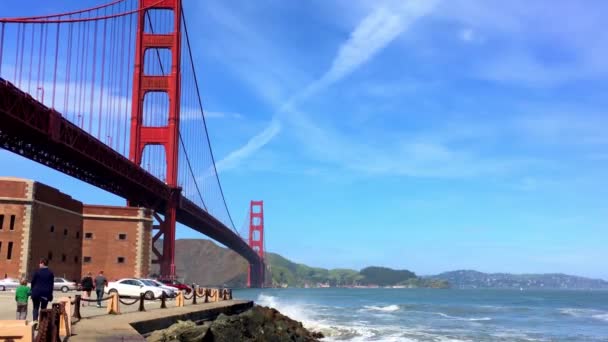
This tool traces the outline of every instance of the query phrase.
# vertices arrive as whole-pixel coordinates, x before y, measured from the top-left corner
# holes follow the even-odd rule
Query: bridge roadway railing
[[[126,199],[133,205],[150,208],[163,215],[172,192],[171,188],[148,172],[85,131],[64,118],[55,110],[47,107],[6,80],[0,78],[0,147],[74,177]],[[179,222],[218,241],[242,256],[252,264],[258,264],[262,262],[257,254],[237,234],[207,212],[180,194],[177,216]]]

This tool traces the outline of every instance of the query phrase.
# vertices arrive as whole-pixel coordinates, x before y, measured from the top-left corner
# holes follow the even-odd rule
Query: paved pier
[[[199,299],[199,304],[193,305],[191,301],[186,301],[186,307],[175,307],[175,301],[167,301],[167,309],[160,309],[160,301],[146,301],[145,306],[147,311],[138,313],[139,303],[130,306],[120,305],[121,315],[106,315],[106,306],[108,302],[104,302],[102,309],[91,306],[81,308],[82,320],[73,325],[73,334],[68,341],[146,341],[142,336],[157,330],[166,328],[180,320],[200,321],[213,319],[221,313],[230,314],[236,314],[244,311],[253,306],[253,302],[242,300],[232,300],[209,303],[200,303],[203,299]],[[0,292],[0,319],[15,319],[14,292]],[[62,293],[55,293],[55,299],[67,296]],[[31,301],[27,318],[31,321]],[[77,293],[73,292],[66,295],[72,297]],[[128,302],[132,299],[123,299]]]

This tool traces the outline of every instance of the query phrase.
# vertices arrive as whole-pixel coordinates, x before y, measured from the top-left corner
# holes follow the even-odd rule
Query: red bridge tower
[[[181,37],[181,0],[139,0],[139,7],[135,54],[130,139],[130,160],[136,164],[141,165],[144,148],[149,145],[159,145],[164,147],[166,158],[166,184],[173,189],[172,195],[168,198],[164,218],[154,215],[159,222],[158,231],[154,236],[154,243],[163,235],[163,250],[161,254],[153,245],[152,250],[157,259],[152,263],[160,263],[160,272],[162,277],[175,278],[175,265],[174,260],[175,238],[177,202],[181,190],[178,186],[178,148],[180,113]],[[168,120],[164,126],[156,127],[145,126],[143,118],[144,99],[148,93],[153,92],[166,93],[169,101]],[[171,69],[162,75],[147,75],[144,71],[145,62],[152,63],[145,60],[146,52],[150,49],[165,49],[171,52]],[[146,32],[146,16],[148,11],[157,11],[160,10],[172,10],[173,22],[173,32],[158,34],[151,32]]]
[[[265,278],[265,266],[264,259],[265,255],[264,244],[264,220],[263,201],[251,201],[250,207],[249,238],[249,246],[259,255],[262,262],[259,264],[249,264],[248,280],[247,287],[256,287],[258,286],[263,287]]]

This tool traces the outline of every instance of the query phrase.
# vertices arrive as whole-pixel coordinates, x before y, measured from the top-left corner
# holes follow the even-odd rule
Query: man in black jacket
[[[54,275],[48,267],[48,261],[44,258],[40,259],[39,268],[33,276],[31,283],[31,296],[33,304],[33,320],[37,322],[38,321],[39,309],[46,309],[49,302],[53,300],[53,295]]]
[[[83,293],[83,298],[88,299],[90,299],[91,295],[91,291],[93,290],[94,286],[91,272],[88,272],[86,276],[81,280],[81,284]],[[89,302],[86,302],[86,306],[89,306]],[[85,306],[84,301],[82,304],[83,308]]]

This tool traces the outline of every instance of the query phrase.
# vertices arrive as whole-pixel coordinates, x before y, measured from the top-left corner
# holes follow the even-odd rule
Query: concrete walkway
[[[192,305],[192,304],[182,307],[169,307],[165,309],[157,309],[144,312],[133,312],[116,315],[108,315],[85,318],[73,326],[73,336],[68,340],[73,341],[145,341],[141,334],[148,334],[156,330],[164,329],[180,320],[200,321],[213,319],[221,313],[229,314],[236,314],[244,311],[253,306],[253,302],[241,300],[232,300]]]
[[[167,309],[160,309],[160,301],[145,301],[146,312],[138,312],[139,303],[132,305],[120,305],[121,315],[108,315],[106,306],[108,302],[103,302],[102,308],[97,308],[93,302],[90,306],[81,307],[82,321],[73,324],[73,336],[68,340],[73,341],[145,341],[141,334],[148,334],[156,330],[164,329],[180,320],[200,321],[213,319],[221,313],[230,314],[236,314],[244,311],[253,306],[253,302],[242,300],[234,300],[211,303],[200,303],[203,299],[199,299],[199,303],[195,305],[191,304],[191,300],[186,300],[184,307],[175,307],[175,300],[167,300]],[[14,299],[14,292],[0,292],[0,320],[14,320],[16,307]],[[53,294],[56,303],[60,297],[74,297],[78,292],[65,293],[57,292]],[[32,305],[30,300],[28,311],[28,322],[32,320]],[[123,298],[123,301],[131,302],[135,299]]]
[[[15,292],[13,291],[6,291],[4,292],[0,292],[0,320],[14,320],[15,318],[16,305],[14,300]],[[84,303],[86,306],[81,308],[81,316],[84,318],[88,318],[106,315],[108,301],[102,303],[102,308],[97,308],[95,303]],[[80,294],[80,292],[72,291],[67,293],[57,292],[53,293],[54,303],[58,302],[59,298],[68,297],[75,298],[75,295]],[[121,312],[125,313],[138,311],[138,303],[130,306],[121,305]],[[160,308],[160,301],[146,301],[145,304],[146,309],[156,309]],[[30,299],[28,306],[27,320],[30,321],[33,319],[32,314],[33,305]],[[173,307],[175,305],[173,300],[167,300],[167,307]],[[123,298],[124,301],[131,302],[136,299]],[[192,301],[186,301],[187,306]],[[97,298],[93,292],[93,299]],[[47,307],[50,308],[51,304]]]

